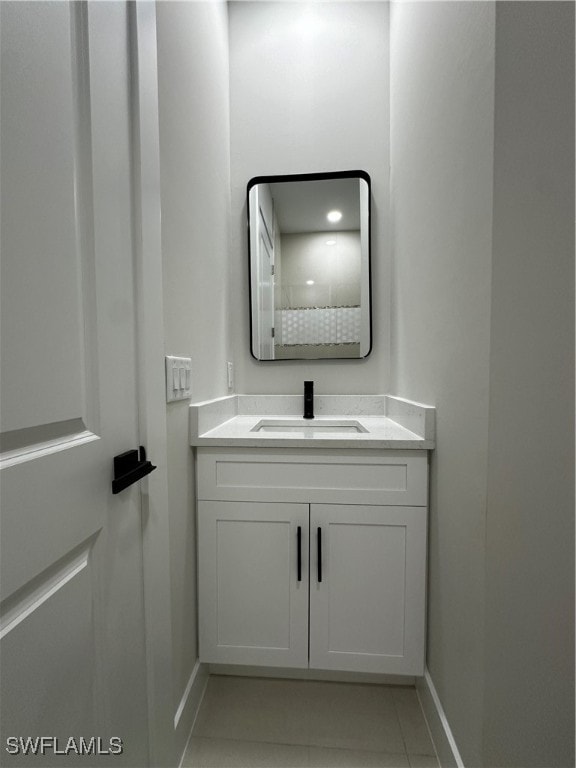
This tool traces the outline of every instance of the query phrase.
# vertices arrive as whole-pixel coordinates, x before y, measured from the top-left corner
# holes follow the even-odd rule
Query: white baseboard
[[[176,754],[181,754],[179,764],[181,764],[201,702],[203,698],[209,676],[207,666],[197,660],[191,674],[174,717],[174,727],[177,749]]]
[[[446,716],[427,667],[423,678],[417,678],[416,685],[418,696],[434,743],[441,768],[465,768]]]

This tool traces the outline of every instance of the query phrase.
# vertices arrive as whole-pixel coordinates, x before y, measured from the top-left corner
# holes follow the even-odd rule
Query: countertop
[[[315,418],[306,423],[306,428],[293,432],[251,431],[263,420],[289,424],[302,416],[302,397],[290,395],[234,395],[190,405],[190,444],[195,447],[262,448],[381,449],[396,450],[433,449],[435,445],[435,408],[389,395],[353,396],[336,396],[316,395],[315,400]],[[314,428],[335,420],[358,422],[367,432],[315,432]]]

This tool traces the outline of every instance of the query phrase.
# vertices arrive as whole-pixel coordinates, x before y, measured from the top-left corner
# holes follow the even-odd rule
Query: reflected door
[[[257,213],[256,224],[251,233],[251,250],[255,255],[256,268],[252,278],[252,294],[258,308],[257,318],[253,326],[253,349],[259,350],[256,356],[260,359],[274,359],[274,339],[275,333],[274,312],[274,210],[269,185],[263,184],[258,188],[254,188],[254,194],[250,204]]]

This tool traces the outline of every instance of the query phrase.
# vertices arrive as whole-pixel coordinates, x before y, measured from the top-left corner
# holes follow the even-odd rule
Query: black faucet
[[[314,381],[304,381],[304,412],[303,417],[306,419],[314,419]]]

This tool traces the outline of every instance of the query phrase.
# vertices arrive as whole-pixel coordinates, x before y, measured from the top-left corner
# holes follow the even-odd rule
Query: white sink
[[[297,433],[308,435],[323,433],[332,434],[367,433],[368,431],[359,421],[348,419],[342,420],[287,418],[285,419],[264,419],[258,422],[250,431],[254,432]]]

